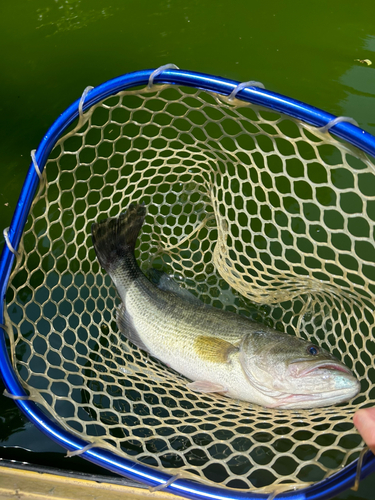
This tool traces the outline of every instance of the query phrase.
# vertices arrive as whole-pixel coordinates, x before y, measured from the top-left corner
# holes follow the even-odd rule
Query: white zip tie
[[[87,96],[88,92],[94,88],[93,86],[87,86],[84,90],[80,99],[78,109],[79,113],[79,117],[81,118],[83,114],[83,105]]]
[[[179,473],[174,476],[172,476],[169,480],[154,487],[149,487],[149,491],[152,492],[159,491],[164,489],[171,485],[174,482],[180,477],[180,475]]]
[[[154,84],[153,82],[156,76],[157,76],[165,70],[168,69],[179,69],[176,65],[172,64],[168,64],[161,66],[152,72],[149,78],[147,89],[151,89]]]
[[[41,182],[42,180],[42,174],[37,163],[35,156],[36,150],[32,150],[30,154],[32,159],[32,163],[33,163],[35,170]]]
[[[87,94],[95,87],[91,86],[87,86],[84,90],[79,101],[78,108],[78,113],[79,113],[77,125],[69,132],[61,137],[59,139],[56,143],[55,146],[59,145],[68,138],[74,135],[76,131],[80,129],[88,120],[91,116],[94,109],[93,107],[89,108],[85,114],[83,111],[83,106],[87,96]]]
[[[337,117],[326,124],[325,126],[321,127],[317,127],[317,129],[321,132],[327,132],[327,131],[338,123],[343,122],[347,122],[357,126],[359,126],[358,124],[353,118],[349,117],[339,116],[341,117]]]
[[[3,394],[4,396],[14,400],[29,400],[31,399],[30,396],[18,396],[10,394],[6,389],[4,389]]]
[[[92,448],[98,445],[94,443],[90,443],[81,449],[73,451],[67,451],[65,458],[69,458],[71,457],[80,455]]]
[[[261,82],[253,81],[249,81],[241,83],[240,84],[236,86],[228,97],[228,100],[231,101],[236,97],[237,93],[244,89],[246,87],[258,87],[264,89],[265,87]]]
[[[21,254],[15,250],[10,241],[8,233],[9,227],[3,230],[3,234],[6,244],[8,248],[14,255],[18,256]]]

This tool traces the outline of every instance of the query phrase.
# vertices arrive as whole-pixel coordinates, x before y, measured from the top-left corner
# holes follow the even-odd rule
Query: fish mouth
[[[332,391],[327,393],[305,394],[294,394],[275,399],[275,402],[269,407],[281,409],[309,409],[323,407],[346,402],[355,397],[358,393],[360,389],[358,382],[351,390]]]
[[[300,361],[298,360],[290,364],[290,374],[297,378],[304,377],[307,375],[321,375],[321,370],[333,371],[337,371],[347,375],[353,377],[351,370],[342,364],[338,362],[330,361],[315,362],[307,361]]]

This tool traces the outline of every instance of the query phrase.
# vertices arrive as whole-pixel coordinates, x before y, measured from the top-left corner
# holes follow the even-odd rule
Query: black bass
[[[253,322],[242,316],[220,310],[202,303],[166,276],[157,287],[140,271],[134,256],[135,244],[146,214],[145,206],[131,204],[126,213],[116,218],[110,218],[92,225],[92,239],[98,260],[114,282],[122,302],[117,314],[117,323],[121,332],[134,344],[191,380],[187,385],[193,391],[204,393],[219,393],[229,397],[272,408],[314,408],[344,402],[354,397],[360,391],[360,385],[349,369],[328,352],[309,342]]]

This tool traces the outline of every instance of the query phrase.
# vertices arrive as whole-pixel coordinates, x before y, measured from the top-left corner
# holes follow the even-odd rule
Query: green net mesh
[[[45,186],[34,202],[23,236],[23,250],[7,291],[7,319],[15,370],[32,397],[65,428],[91,442],[139,462],[200,480],[238,489],[266,488],[271,491],[282,483],[302,485],[323,479],[357,458],[363,444],[351,421],[355,410],[375,402],[373,318],[375,283],[374,255],[375,187],[374,164],[363,153],[331,136],[281,114],[199,90],[172,86],[162,86],[123,92],[96,105],[54,149],[45,167]],[[138,243],[136,257],[144,273],[152,266],[164,270],[205,303],[247,316],[257,321],[324,346],[353,370],[361,382],[361,393],[351,402],[339,406],[310,410],[273,410],[215,395],[199,395],[186,388],[187,380],[120,337],[115,321],[115,310],[119,300],[109,277],[98,267],[89,232],[93,222],[124,212],[130,202],[144,202],[149,210]]]

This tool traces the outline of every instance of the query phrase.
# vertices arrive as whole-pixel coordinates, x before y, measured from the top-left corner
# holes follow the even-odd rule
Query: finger
[[[367,408],[365,409],[361,409],[356,412],[353,418],[354,425],[355,425],[365,442],[369,447],[374,454],[375,452],[375,408]]]

